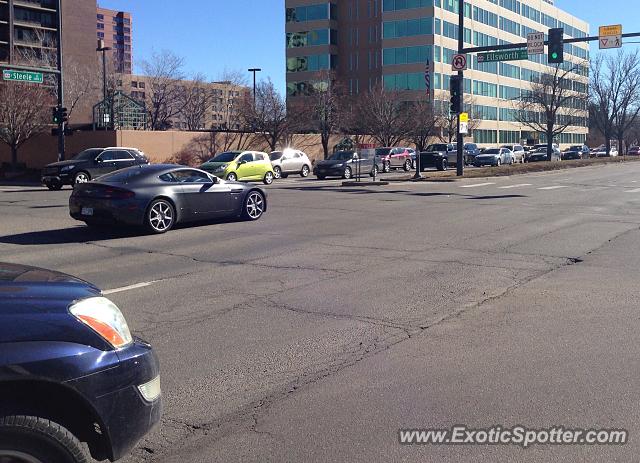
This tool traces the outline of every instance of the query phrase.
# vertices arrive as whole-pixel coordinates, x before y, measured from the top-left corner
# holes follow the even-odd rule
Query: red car
[[[402,168],[408,172],[413,168],[414,162],[415,150],[403,147],[384,147],[382,148],[377,148],[375,152],[376,162],[380,171],[387,173],[394,169]]]

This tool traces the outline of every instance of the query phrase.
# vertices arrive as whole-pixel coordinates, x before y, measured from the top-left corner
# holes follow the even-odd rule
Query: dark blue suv
[[[116,460],[122,457],[159,421],[162,408],[158,359],[149,344],[133,338],[121,311],[93,285],[65,274],[27,266],[0,263],[0,462],[82,463],[95,460]],[[86,443],[91,455],[88,455],[82,442]]]

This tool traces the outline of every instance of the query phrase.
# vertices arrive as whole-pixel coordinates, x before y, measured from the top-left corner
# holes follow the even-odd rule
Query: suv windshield
[[[447,151],[447,145],[445,144],[433,144],[428,146],[426,151]]]
[[[354,154],[354,152],[348,151],[341,151],[332,155],[329,159],[332,160],[351,160]]]
[[[73,160],[88,160],[93,159],[103,151],[102,149],[88,149],[78,153],[74,158],[73,156]]]
[[[230,162],[234,160],[238,154],[241,154],[238,152],[225,152],[217,155],[211,160],[208,162]]]

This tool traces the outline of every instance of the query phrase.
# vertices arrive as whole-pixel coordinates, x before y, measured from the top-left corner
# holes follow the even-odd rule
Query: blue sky
[[[215,80],[226,68],[245,71],[252,66],[264,69],[259,76],[263,78],[270,77],[280,89],[284,89],[285,76],[284,69],[284,0],[181,0],[177,8],[175,0],[98,0],[102,7],[129,11],[133,14],[134,30],[134,62],[150,55],[153,50],[169,49],[185,58],[187,73],[202,72],[210,78]],[[589,22],[592,35],[597,32],[597,26],[622,23],[624,32],[640,32],[640,8],[636,4],[637,0],[555,0],[557,6]]]

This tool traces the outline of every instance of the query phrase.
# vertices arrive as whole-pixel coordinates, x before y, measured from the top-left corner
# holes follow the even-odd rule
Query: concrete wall
[[[159,132],[149,131],[103,131],[77,132],[70,136],[66,137],[66,159],[69,159],[86,148],[115,146],[132,147],[142,150],[153,164],[165,162],[183,150],[196,151],[201,155],[212,154],[202,139],[208,137],[210,133],[196,132],[164,131]],[[18,162],[26,164],[28,168],[39,169],[52,162],[57,161],[57,137],[49,134],[42,134],[30,140],[19,149]],[[288,146],[305,151],[311,160],[324,158],[319,134],[300,134],[292,136],[288,144],[281,146],[280,150]],[[238,135],[230,135],[230,139],[223,145],[224,134],[218,134],[217,147],[215,151],[219,152],[226,148],[234,150],[238,148]],[[252,143],[246,144],[246,134],[245,139],[240,148],[258,150],[268,152],[269,148],[263,140],[254,137]],[[5,145],[0,143],[0,164],[10,162],[10,149]],[[329,147],[330,152],[334,145],[341,141],[345,136],[331,136]],[[369,137],[361,137],[363,143],[371,143]]]

